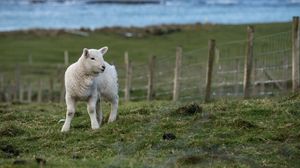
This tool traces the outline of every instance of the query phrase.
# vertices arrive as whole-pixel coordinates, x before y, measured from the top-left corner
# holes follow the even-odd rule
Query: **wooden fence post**
[[[27,99],[28,103],[31,103],[32,101],[32,84],[30,83],[29,82],[27,94]]]
[[[20,79],[21,77],[20,72],[21,74],[20,65],[18,64],[16,65],[15,74],[15,82],[13,92],[13,101],[17,101],[18,99],[18,92],[19,94],[21,80]]]
[[[150,60],[149,61],[149,67],[148,82],[148,86],[147,99],[148,101],[153,100],[155,96],[154,85],[154,79],[155,81],[154,77],[155,79],[154,75],[155,65],[156,58],[155,56],[151,56]]]
[[[126,72],[125,81],[124,99],[125,103],[126,102],[130,101],[130,94],[131,86],[132,72],[132,68],[131,61],[129,59],[128,52],[125,52],[124,56],[125,62],[125,68]]]
[[[67,50],[65,50],[64,53],[64,62],[65,66],[68,66],[69,64],[69,55]]]
[[[54,94],[54,81],[53,77],[50,77],[49,82],[49,102],[53,102]]]
[[[299,87],[299,38],[300,35],[299,30],[299,17],[293,17],[293,21],[292,36],[292,86],[293,92],[296,92]]]
[[[14,82],[12,81],[10,81],[8,85],[5,87],[7,88],[5,92],[5,98],[6,102],[12,102],[13,94],[12,96],[13,92]]]
[[[235,95],[238,96],[239,94],[239,87],[240,89],[239,85],[239,81],[240,67],[240,60],[238,59],[236,59],[235,64],[236,62],[236,66],[235,81]]]
[[[4,92],[4,75],[2,74],[0,74],[0,92]]]
[[[24,102],[24,88],[23,87],[25,86],[21,85],[20,87],[19,94],[19,100],[20,102]]]
[[[253,79],[252,77],[254,85],[252,86],[254,86],[253,91],[253,95],[256,96],[257,96],[258,92],[257,83],[256,84],[257,78],[257,74],[258,60],[256,59],[254,59],[253,66],[253,77],[252,75]]]
[[[289,70],[288,72],[289,66],[288,60],[289,62],[288,58],[283,58],[283,67],[284,71],[283,76],[284,84],[285,92],[289,91],[288,90],[288,81],[289,77],[288,79],[289,76],[289,72],[288,74]]]
[[[4,88],[4,78],[3,74],[0,74],[0,101],[5,101],[5,97],[4,94],[5,94],[4,91],[5,93]]]
[[[177,101],[179,98],[180,86],[180,82],[181,70],[182,54],[182,48],[178,46],[176,49],[176,60],[174,74],[174,78],[173,95],[173,101]]]
[[[32,59],[32,54],[29,54],[28,59],[29,66],[30,64],[31,66],[33,62]]]
[[[214,39],[210,39],[208,45],[209,45],[208,58],[209,56],[208,61],[207,69],[206,80],[206,88],[204,101],[207,102],[210,100],[211,92],[211,86],[212,78],[213,66],[215,54],[215,50],[216,44],[214,43],[216,43]]]
[[[253,50],[254,32],[254,27],[252,26],[248,26],[247,29],[248,36],[247,39],[247,48],[245,60],[244,71],[244,77],[243,86],[244,98],[248,98],[250,97],[250,93],[251,77],[252,70],[253,58]]]
[[[42,81],[40,78],[38,85],[38,91],[37,102],[40,103],[42,102]]]
[[[62,70],[61,81],[60,79],[61,84],[60,93],[60,100],[59,98],[60,103],[63,103],[65,99],[65,89],[64,74]]]

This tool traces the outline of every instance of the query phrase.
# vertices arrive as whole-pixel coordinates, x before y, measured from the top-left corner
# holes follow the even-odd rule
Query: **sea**
[[[23,29],[43,28],[47,29],[58,28],[71,29],[86,28],[93,29],[105,27],[113,27],[118,26],[129,27],[133,26],[138,27],[142,27],[151,25],[168,24],[210,23],[215,24],[237,24],[260,23],[283,22],[291,21],[292,17],[300,15],[300,0],[162,0],[157,3],[139,3],[135,4],[119,3],[98,3],[97,0],[0,0],[0,31],[25,30]]]

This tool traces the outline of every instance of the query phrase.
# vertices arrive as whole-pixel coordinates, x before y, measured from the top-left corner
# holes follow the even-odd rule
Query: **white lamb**
[[[103,56],[107,51],[108,49],[106,46],[98,50],[94,49],[83,49],[83,53],[79,60],[68,67],[65,73],[65,80],[66,96],[65,96],[67,108],[66,119],[61,131],[65,132],[69,131],[72,118],[74,117],[75,111],[75,105],[76,101],[81,100],[87,101],[87,110],[90,116],[91,124],[92,129],[98,129],[101,125],[102,119],[103,117],[100,102],[103,99],[111,103],[111,111],[108,122],[112,122],[116,120],[117,114],[119,96],[118,98],[118,92],[117,73],[115,67],[111,65],[104,61]]]

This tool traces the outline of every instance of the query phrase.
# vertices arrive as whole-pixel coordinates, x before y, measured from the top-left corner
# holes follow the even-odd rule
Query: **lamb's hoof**
[[[113,119],[109,118],[108,123],[111,123],[115,121],[116,119],[115,118]]]
[[[62,128],[61,131],[63,133],[70,131],[68,130],[70,129]]]
[[[93,128],[91,129],[96,130],[100,128],[99,125],[95,125],[91,127]]]

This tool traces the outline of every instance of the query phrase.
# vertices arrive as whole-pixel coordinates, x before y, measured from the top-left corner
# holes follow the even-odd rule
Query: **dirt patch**
[[[186,105],[178,108],[176,111],[177,114],[179,114],[192,115],[198,113],[202,113],[203,110],[202,107],[195,103],[191,103],[191,104]]]
[[[17,148],[11,145],[3,145],[5,146],[1,146],[1,150],[8,156],[6,157],[14,157],[19,156],[20,152]]]
[[[164,133],[163,135],[163,139],[166,140],[172,140],[176,139],[176,136],[172,133]]]

